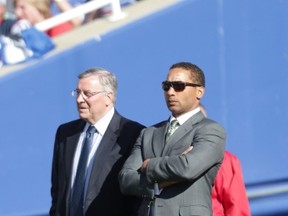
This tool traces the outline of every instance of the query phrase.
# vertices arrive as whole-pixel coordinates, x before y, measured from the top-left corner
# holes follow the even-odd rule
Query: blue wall
[[[88,68],[95,66],[101,66],[115,73],[119,82],[119,88],[116,108],[119,112],[148,126],[168,117],[169,113],[166,108],[160,83],[164,80],[169,67],[174,63],[180,61],[191,61],[201,67],[206,74],[207,86],[203,101],[210,117],[216,120],[226,128],[228,135],[227,148],[240,158],[246,183],[251,184],[288,178],[288,160],[286,154],[288,146],[288,133],[286,124],[288,117],[287,85],[288,81],[288,0],[186,0],[172,7],[102,36],[102,41],[89,40],[51,57],[42,59],[31,66],[0,78],[1,118],[0,129],[1,133],[0,140],[0,215],[37,215],[48,212],[50,204],[50,173],[54,135],[59,124],[77,118],[75,102],[69,93],[76,87],[78,74]],[[267,212],[281,210],[288,202],[288,197],[283,198],[251,202],[252,213],[261,215],[261,210]]]

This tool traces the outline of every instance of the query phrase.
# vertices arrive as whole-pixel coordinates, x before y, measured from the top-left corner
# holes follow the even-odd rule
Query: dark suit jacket
[[[145,126],[120,116],[116,111],[111,121],[95,154],[95,159],[93,163],[90,180],[88,185],[85,210],[87,216],[93,215],[106,216],[124,216],[133,215],[133,208],[137,208],[138,197],[124,196],[120,191],[117,175],[129,155],[132,148],[140,132]],[[51,189],[52,203],[50,210],[50,215],[64,216],[69,215],[69,201],[71,186],[71,178],[73,159],[77,144],[81,133],[85,125],[85,121],[79,119],[59,126],[56,135],[54,150],[52,170],[52,185]]]
[[[155,215],[160,216],[189,216],[193,215],[212,216],[211,201],[211,190],[218,169],[222,161],[224,152],[226,135],[224,130],[220,125],[213,121],[204,117],[202,113],[198,112],[178,128],[165,144],[165,136],[169,123],[165,122],[143,130],[135,143],[132,153],[127,160],[119,174],[119,180],[122,192],[126,194],[135,195],[144,198],[139,211],[138,215],[147,216],[149,211],[148,207],[151,200],[154,200],[155,206]],[[154,196],[154,192],[153,188],[154,182],[168,182],[166,181],[178,182],[168,187],[164,188],[159,196]],[[139,169],[145,159],[150,159],[145,174],[142,174]],[[188,154],[182,154],[191,144],[193,148]]]

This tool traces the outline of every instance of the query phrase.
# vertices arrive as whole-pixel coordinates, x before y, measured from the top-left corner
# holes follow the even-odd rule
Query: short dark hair
[[[205,76],[202,70],[196,65],[189,62],[180,62],[172,65],[169,70],[176,68],[182,68],[191,72],[191,77],[195,84],[198,84],[204,87],[205,87]]]

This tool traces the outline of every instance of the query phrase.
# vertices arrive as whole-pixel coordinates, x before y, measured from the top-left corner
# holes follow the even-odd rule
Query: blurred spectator
[[[250,210],[249,201],[246,192],[245,184],[242,172],[241,163],[239,159],[235,155],[230,152],[226,150],[224,153],[224,158],[220,167],[217,173],[212,190],[212,202],[213,216],[250,216]],[[207,117],[207,113],[203,105],[201,103],[199,106],[201,110],[205,117]]]
[[[106,6],[90,13],[86,15],[85,22],[89,22],[97,18],[99,18],[110,14],[111,12],[111,8],[110,5]],[[141,0],[120,0],[119,2],[121,7],[124,7],[135,3]],[[95,1],[93,0],[86,0],[86,2]]]
[[[51,17],[50,4],[50,0],[14,0],[14,10],[17,17],[19,21],[13,26],[12,31],[14,33],[19,33],[16,31],[20,28],[21,30],[23,26],[23,20],[27,20],[31,25],[35,25],[35,24],[44,20]],[[70,22],[66,22],[64,23],[56,26],[52,28],[47,31],[47,34],[52,37],[57,36],[74,28],[74,27]],[[24,24],[24,28],[26,27]]]
[[[13,17],[13,14],[7,12],[6,7],[6,0],[0,0],[0,35],[4,35],[6,36],[10,34],[11,28],[15,22],[16,20],[14,15]]]
[[[14,13],[13,0],[3,0],[6,1],[6,11],[8,11],[8,12],[13,14]]]
[[[86,0],[52,0],[51,3],[51,7],[50,5],[52,15],[54,16],[67,11],[74,7],[76,7],[86,2]],[[74,26],[78,26],[82,24],[85,16],[84,15],[81,17],[77,17],[71,20],[71,22]]]

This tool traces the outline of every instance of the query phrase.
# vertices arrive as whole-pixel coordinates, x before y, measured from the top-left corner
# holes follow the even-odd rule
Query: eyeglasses
[[[76,89],[72,91],[71,94],[73,97],[77,97],[81,94],[83,98],[87,99],[100,93],[103,93],[104,91],[95,92],[87,91],[81,91],[80,89]]]
[[[195,87],[199,87],[203,85],[186,82],[178,81],[169,82],[171,81],[163,81],[162,84],[162,89],[165,91],[169,91],[170,87],[172,87],[176,92],[180,92],[183,91],[186,87],[187,86]]]

